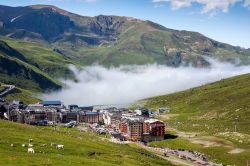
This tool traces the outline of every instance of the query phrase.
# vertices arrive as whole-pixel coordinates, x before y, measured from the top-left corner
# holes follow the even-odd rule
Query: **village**
[[[164,122],[153,118],[156,115],[148,109],[144,108],[139,108],[135,110],[131,110],[126,108],[119,108],[103,106],[98,106],[80,107],[77,105],[72,105],[64,106],[62,101],[44,101],[37,103],[33,104],[25,105],[19,101],[7,102],[2,99],[0,102],[0,118],[15,122],[27,124],[31,125],[46,126],[56,126],[58,125],[70,128],[70,127],[81,126],[86,126],[93,131],[97,132],[99,134],[110,134],[115,138],[119,140],[126,141],[143,141],[141,142],[159,141],[164,139],[165,131],[165,126]]]

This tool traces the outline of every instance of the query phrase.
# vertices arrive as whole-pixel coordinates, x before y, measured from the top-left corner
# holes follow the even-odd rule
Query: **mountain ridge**
[[[0,15],[0,35],[7,36],[16,39],[26,40],[34,42],[47,43],[52,46],[71,59],[76,60],[85,65],[90,65],[94,63],[100,63],[108,66],[113,65],[115,66],[125,64],[135,64],[158,63],[177,67],[181,65],[191,65],[197,67],[205,67],[210,65],[203,56],[208,56],[216,58],[223,61],[229,61],[236,64],[236,59],[240,59],[241,64],[250,64],[250,60],[247,60],[250,52],[245,49],[216,41],[205,36],[197,32],[173,30],[153,22],[122,16],[109,16],[101,15],[93,17],[78,15],[59,8],[54,6],[46,5],[34,5],[23,7],[12,7],[0,6],[0,11],[2,18]]]

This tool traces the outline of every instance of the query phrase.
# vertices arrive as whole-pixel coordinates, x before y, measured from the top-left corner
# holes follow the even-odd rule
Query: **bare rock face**
[[[100,15],[100,16],[95,17],[95,19],[90,23],[90,27],[89,27],[91,31],[99,35],[103,36],[112,37],[118,34],[118,30],[122,25],[124,22],[119,20],[115,20],[115,17],[109,16]]]

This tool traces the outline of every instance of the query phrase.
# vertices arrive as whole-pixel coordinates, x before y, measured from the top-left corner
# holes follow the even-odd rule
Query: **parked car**
[[[46,120],[42,120],[36,123],[38,124],[36,125],[41,126],[47,126],[48,125],[48,121]]]
[[[77,122],[75,121],[70,121],[70,122],[65,124],[64,126],[70,128],[74,127],[75,125],[76,127]]]

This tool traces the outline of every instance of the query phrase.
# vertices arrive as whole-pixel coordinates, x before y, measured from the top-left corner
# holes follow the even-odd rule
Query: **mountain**
[[[222,61],[228,61],[233,63],[244,64],[250,64],[249,60],[250,52],[242,48],[233,46],[215,41],[204,36],[196,32],[180,31],[166,28],[158,24],[148,21],[128,17],[108,16],[101,15],[94,17],[81,16],[58,8],[54,6],[42,5],[35,5],[24,7],[16,7],[0,6],[0,34],[12,38],[33,41],[48,44],[53,47],[60,53],[73,61],[76,61],[84,65],[90,65],[94,63],[99,63],[108,66],[115,66],[123,64],[142,64],[153,63],[164,64],[169,66],[192,65],[196,67],[200,67],[209,66],[209,62],[204,58],[207,56],[216,58]]]
[[[33,165],[59,165],[63,166],[72,165],[85,165],[94,166],[98,165],[107,166],[114,166],[118,165],[127,166],[142,166],[146,165],[151,166],[162,166],[173,165],[167,161],[164,160],[152,153],[133,145],[127,144],[125,145],[112,143],[103,139],[106,139],[94,133],[82,132],[77,129],[71,130],[61,127],[57,127],[57,129],[46,127],[41,128],[33,126],[16,123],[0,120],[0,130],[5,133],[1,135],[1,140],[0,153],[2,158],[0,161],[0,165],[24,166],[32,164]],[[27,155],[27,148],[23,148],[21,144],[28,144],[28,139],[33,139],[34,144],[35,155]],[[63,144],[65,149],[61,151],[50,147],[50,143]],[[15,147],[9,145],[14,143]],[[39,146],[45,144],[48,146]]]

